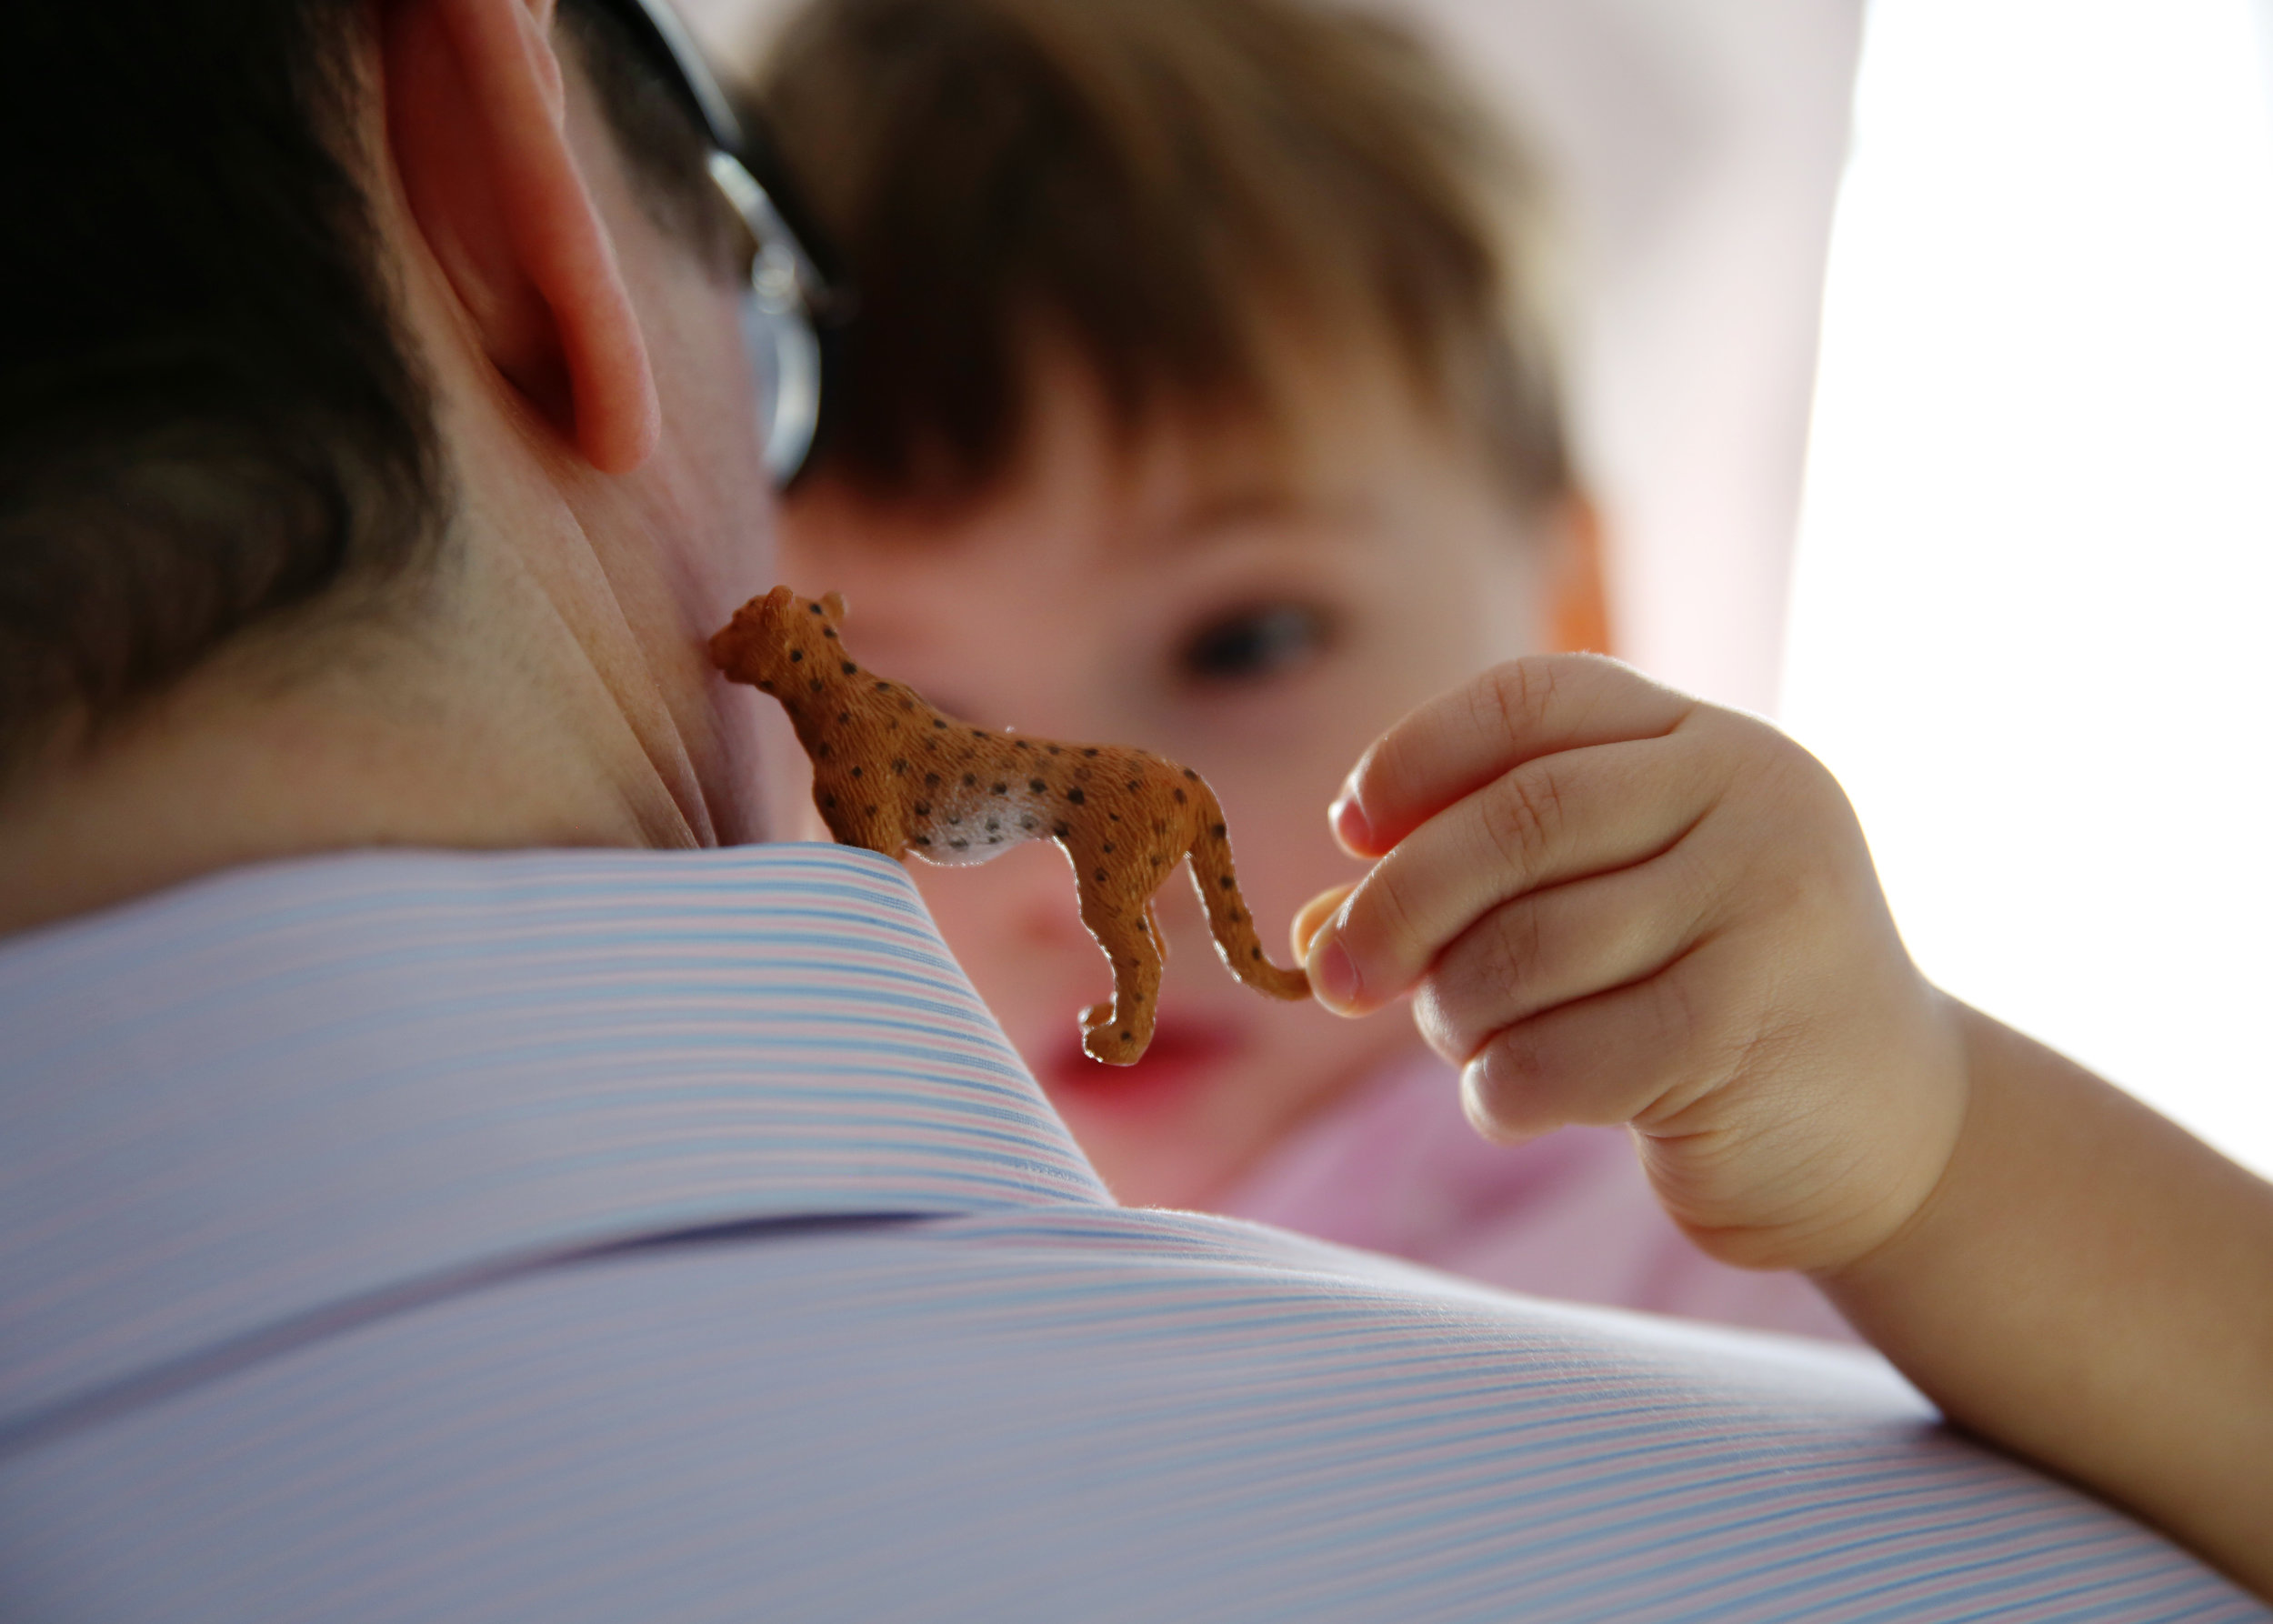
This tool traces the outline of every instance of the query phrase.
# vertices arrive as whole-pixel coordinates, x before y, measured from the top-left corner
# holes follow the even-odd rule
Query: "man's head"
[[[11,204],[10,322],[0,342],[0,810],[32,815],[57,782],[95,773],[139,730],[174,741],[226,711],[238,745],[259,733],[258,701],[323,697],[332,714],[302,728],[311,774],[342,737],[441,728],[506,781],[491,804],[552,792],[553,825],[516,834],[514,816],[453,835],[437,785],[424,809],[326,833],[313,816],[282,843],[305,847],[373,839],[721,838],[742,830],[748,712],[707,678],[699,641],[766,573],[768,502],[738,321],[735,235],[705,172],[705,136],[596,1],[460,0],[116,0],[105,5],[15,7],[0,37],[0,167]],[[515,770],[542,757],[566,769],[546,787]]]

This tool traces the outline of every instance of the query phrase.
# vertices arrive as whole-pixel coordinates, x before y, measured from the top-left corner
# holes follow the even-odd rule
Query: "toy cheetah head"
[[[709,647],[713,663],[736,680],[748,682],[769,693],[785,689],[807,661],[813,670],[831,667],[843,657],[836,632],[846,610],[842,596],[832,591],[817,601],[799,598],[785,585],[741,606],[729,625],[712,637]]]

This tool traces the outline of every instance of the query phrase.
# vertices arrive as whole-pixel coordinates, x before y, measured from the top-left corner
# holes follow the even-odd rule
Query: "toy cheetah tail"
[[[1200,891],[1217,949],[1233,973],[1251,987],[1280,999],[1297,1000],[1310,997],[1310,987],[1303,968],[1283,968],[1265,956],[1253,918],[1236,883],[1226,825],[1214,795],[1201,787],[1201,827],[1190,853],[1191,870]]]

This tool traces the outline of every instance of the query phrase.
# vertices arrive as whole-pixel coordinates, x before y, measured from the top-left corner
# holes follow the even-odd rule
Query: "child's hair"
[[[1537,185],[1505,135],[1414,39],[1388,23],[1301,0],[812,0],[769,54],[758,90],[763,109],[859,289],[860,321],[819,469],[872,498],[956,505],[984,494],[1023,449],[1037,342],[1056,339],[1095,373],[1117,431],[1131,436],[1160,407],[1277,419],[1283,346],[1358,336],[1402,365],[1420,400],[1470,438],[1515,501],[1525,508],[1568,494],[1573,478],[1535,255]]]

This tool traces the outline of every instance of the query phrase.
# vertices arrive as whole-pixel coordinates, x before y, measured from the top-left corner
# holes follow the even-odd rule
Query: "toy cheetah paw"
[[[1090,1006],[1082,1012],[1083,1049],[1091,1058],[1108,1065],[1130,1065],[1140,1058],[1150,1041],[1149,1021],[1139,1025],[1115,1019],[1113,1004],[1108,1001]]]

